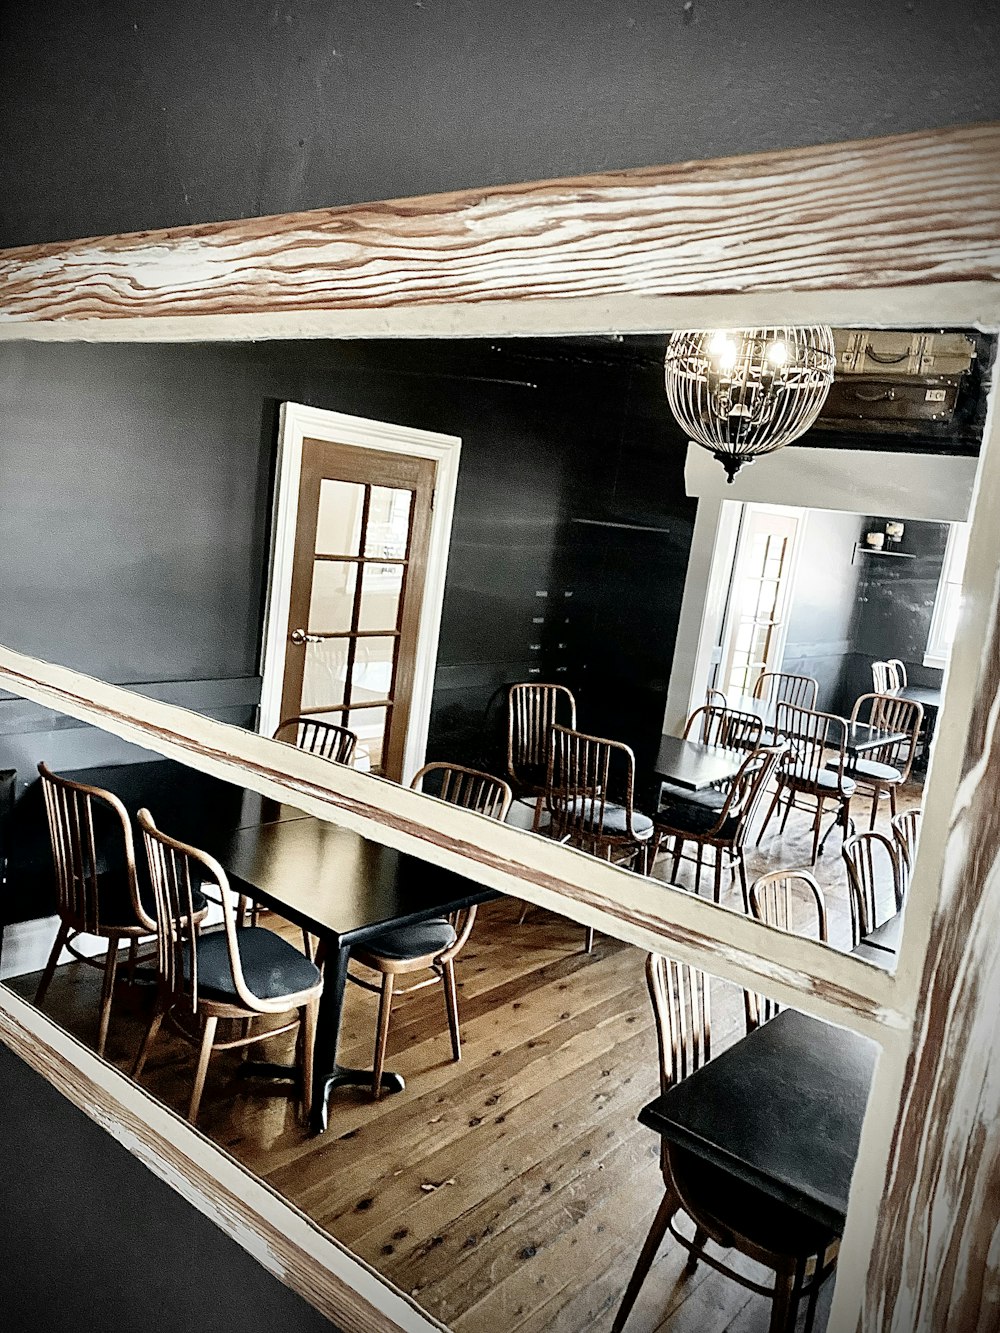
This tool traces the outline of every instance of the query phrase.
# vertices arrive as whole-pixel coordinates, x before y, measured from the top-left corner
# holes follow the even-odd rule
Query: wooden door
[[[358,734],[360,755],[367,754],[372,771],[400,781],[413,682],[415,656],[429,544],[435,465],[432,460],[313,439],[304,440],[282,696],[282,719],[302,715],[345,725]]]

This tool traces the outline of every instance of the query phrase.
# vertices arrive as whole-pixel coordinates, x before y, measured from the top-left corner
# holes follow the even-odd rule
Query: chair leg
[[[531,905],[526,902],[522,908],[521,912],[518,919],[518,925],[522,925],[525,921],[528,915]]]
[[[841,813],[843,834],[842,845],[846,844],[846,842],[851,833],[851,799],[847,798],[842,804]]]
[[[130,941],[128,954],[127,967],[127,983],[130,988],[135,985],[135,974],[138,946],[138,941],[134,936]]]
[[[54,943],[37,989],[34,1002],[37,1008],[42,1005],[56,968],[59,956],[67,942],[70,931],[69,925],[64,922],[60,922]]]
[[[593,927],[589,926],[585,928],[585,937],[584,952],[588,954],[592,953],[594,942],[595,932]]]
[[[107,1039],[118,959],[118,936],[109,938],[100,1005],[97,1048],[97,1054],[103,1058]]]
[[[314,1071],[314,1050],[319,1002],[318,998],[303,1006],[301,1011],[302,1071],[301,1079],[303,1118],[308,1121],[312,1104]]]
[[[797,1293],[800,1285],[798,1266],[794,1269],[776,1272],[772,1301],[772,1307],[768,1333],[792,1333],[798,1298]]]
[[[737,864],[741,887],[742,897],[744,907],[744,911],[748,916],[750,913],[750,905],[748,879],[743,849],[742,846],[737,849]]]
[[[667,1190],[655,1215],[633,1271],[611,1329],[611,1333],[621,1333],[666,1232],[670,1221],[678,1207],[678,1201],[671,1190]]]
[[[872,799],[870,817],[870,823],[869,827],[870,831],[875,829],[879,799],[881,791],[881,787],[875,786],[872,793]]]
[[[714,881],[713,888],[714,902],[718,905],[721,901],[721,885],[722,863],[722,855],[721,848],[715,846],[714,851]]]
[[[684,842],[683,837],[677,836],[674,841],[673,860],[671,871],[671,882],[676,883],[682,857]]]
[[[697,846],[694,891],[696,895],[700,894],[700,883],[702,871],[704,850],[704,844],[698,841]]]
[[[445,995],[445,1001],[451,1041],[453,1060],[457,1061],[461,1060],[461,1047],[457,995],[453,958],[444,965],[442,978]]]
[[[783,835],[787,824],[790,813],[794,806],[794,793],[790,788],[787,794],[787,801],[785,811],[779,829],[779,835]]]
[[[888,789],[891,815],[894,819],[897,813],[896,794],[896,784],[891,784]]]
[[[161,1009],[157,1008],[151,1018],[134,1061],[130,1074],[133,1079],[137,1081],[140,1077],[143,1071],[148,1054],[159,1032],[164,1015]]]
[[[304,953],[310,961],[314,961],[315,954],[314,943],[312,935],[303,927],[302,932]]]
[[[383,973],[380,995],[373,1066],[372,1092],[373,1098],[378,1099],[381,1093],[381,1081],[385,1058],[394,983],[394,973]]]
[[[815,866],[817,862],[819,845],[821,834],[822,816],[825,805],[825,799],[821,796],[817,796],[817,802],[815,818],[813,828],[813,841],[812,848],[811,865]]]
[[[699,1258],[708,1240],[708,1232],[697,1226],[689,1256],[685,1266],[685,1274],[692,1274],[696,1270]]]
[[[188,1113],[188,1121],[194,1125],[197,1118],[218,1023],[218,1017],[207,1017],[205,1022]]]
[[[803,1333],[812,1333],[819,1294],[822,1283],[823,1255],[817,1255],[815,1262],[815,1267],[808,1301]]]
[[[779,783],[776,789],[769,807],[759,830],[756,845],[759,846],[763,838],[769,823],[780,801],[782,793],[782,789]]]

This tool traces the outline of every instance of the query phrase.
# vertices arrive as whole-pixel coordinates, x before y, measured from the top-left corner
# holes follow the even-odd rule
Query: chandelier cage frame
[[[707,449],[723,464],[731,484],[740,468],[800,437],[816,420],[833,381],[836,358],[832,328],[822,325],[677,332],[671,335],[665,354],[665,386],[670,409],[695,443]]]

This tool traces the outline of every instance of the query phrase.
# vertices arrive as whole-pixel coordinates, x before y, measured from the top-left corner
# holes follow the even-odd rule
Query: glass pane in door
[[[321,709],[332,708],[344,702],[348,670],[348,656],[351,640],[346,637],[324,639],[321,643],[306,643],[305,648],[305,659],[302,683],[300,712],[304,713]]]
[[[357,556],[360,552],[361,525],[364,505],[365,484],[323,478],[320,483],[320,488],[315,545],[315,554]]]
[[[393,668],[397,639],[393,637],[374,636],[357,638],[354,666],[351,676],[351,704],[391,698]]]
[[[352,561],[314,561],[309,610],[308,629],[310,633],[345,633],[351,630],[358,570],[362,567]]]

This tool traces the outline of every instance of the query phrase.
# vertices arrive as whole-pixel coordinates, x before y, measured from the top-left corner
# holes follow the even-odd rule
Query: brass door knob
[[[294,644],[299,645],[309,643],[319,643],[323,641],[322,635],[309,634],[306,630],[299,628],[293,629],[289,635],[290,641]]]

